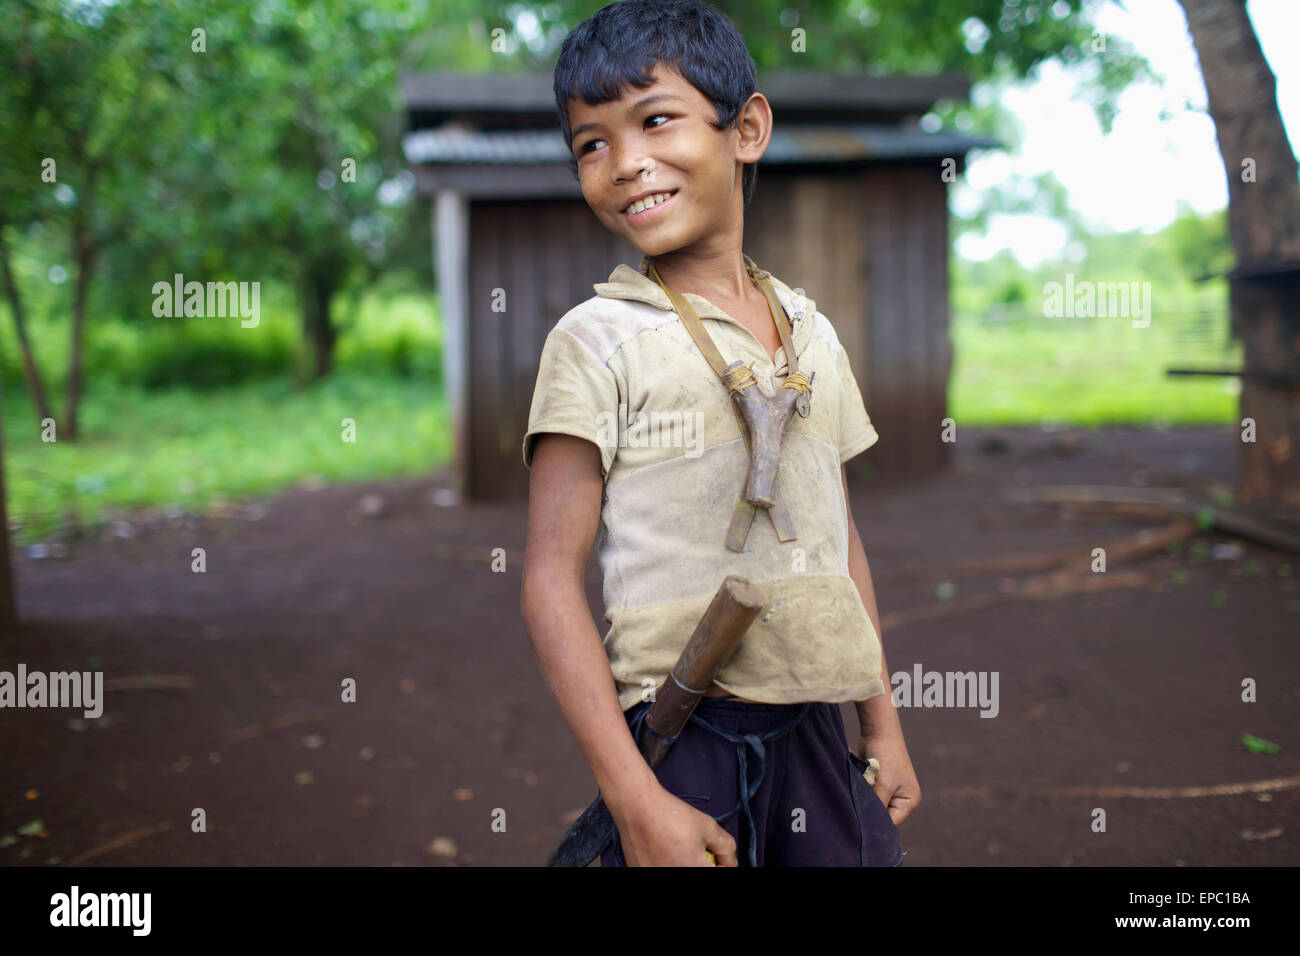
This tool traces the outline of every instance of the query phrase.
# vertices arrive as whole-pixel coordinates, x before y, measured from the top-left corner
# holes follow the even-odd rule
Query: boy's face
[[[766,148],[771,128],[771,109],[763,95],[756,93],[740,112],[736,127],[718,132],[710,123],[717,115],[709,100],[678,72],[661,64],[654,67],[655,82],[645,90],[629,86],[618,100],[590,106],[580,100],[569,100],[572,150],[577,160],[580,185],[585,199],[606,228],[628,240],[645,255],[655,256],[686,249],[709,250],[733,232],[738,234],[742,223],[742,162],[756,162]],[[633,199],[646,194],[672,193],[669,200],[634,215],[627,208]]]

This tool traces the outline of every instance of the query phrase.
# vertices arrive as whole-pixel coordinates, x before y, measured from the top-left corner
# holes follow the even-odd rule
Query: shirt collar
[[[675,311],[667,295],[655,280],[649,276],[650,257],[642,256],[637,270],[622,262],[612,271],[607,281],[593,284],[594,291],[601,297],[639,301],[667,311]],[[780,280],[760,267],[760,275],[765,274],[769,277],[775,293],[791,320],[793,328],[792,341],[797,354],[801,353],[811,331],[816,302],[805,295],[797,295]],[[686,291],[683,296],[701,318],[709,317],[745,327],[703,297]]]

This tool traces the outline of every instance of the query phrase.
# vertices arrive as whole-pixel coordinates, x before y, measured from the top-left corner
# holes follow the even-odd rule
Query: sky
[[[1067,189],[1071,206],[1094,231],[1160,230],[1175,217],[1180,198],[1201,214],[1226,207],[1226,179],[1193,42],[1178,0],[1128,0],[1123,8],[1110,1],[1099,10],[1096,22],[1103,33],[1128,39],[1164,82],[1136,84],[1121,94],[1111,135],[1104,135],[1090,105],[1070,99],[1078,85],[1076,74],[1056,64],[1046,64],[1037,78],[1003,92],[1003,103],[1022,123],[1025,141],[1015,155],[993,150],[971,152],[964,179],[953,186],[950,208],[963,215],[972,211],[978,192],[1013,174],[1032,176],[1051,170]],[[1292,148],[1300,154],[1300,0],[1249,0],[1247,8],[1264,54],[1277,79],[1278,103]],[[1007,248],[1026,266],[1082,251],[1068,248],[1065,230],[1053,220],[1039,216],[997,216],[984,236],[966,234],[957,240],[956,253],[967,259],[986,259]],[[1161,119],[1162,107],[1172,115]]]

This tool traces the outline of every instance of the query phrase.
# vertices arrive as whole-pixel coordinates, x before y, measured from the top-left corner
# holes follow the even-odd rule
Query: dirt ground
[[[154,518],[70,544],[63,559],[14,555],[23,628],[0,647],[0,670],[102,670],[110,685],[99,720],[69,709],[0,709],[0,864],[175,865],[537,865],[595,791],[594,782],[537,669],[518,612],[527,504],[446,506],[443,476],[424,480],[303,488],[217,516]],[[1144,584],[1037,600],[1011,600],[946,616],[906,619],[907,611],[1002,593],[1034,572],[955,574],[961,562],[1074,548],[1081,554],[1162,522],[1151,518],[1104,521],[1004,499],[1007,489],[1055,484],[1160,485],[1168,472],[1232,480],[1234,434],[1229,428],[964,431],[949,472],[921,483],[856,482],[852,504],[874,574],[890,671],[997,671],[1000,713],[985,720],[976,708],[905,708],[901,721],[923,791],[923,804],[901,828],[907,865],[1293,865],[1300,861],[1300,622],[1297,557],[1213,532],[1194,536],[1204,546],[1109,563],[1108,575],[1144,572]],[[1280,754],[1251,754],[1240,740],[1245,732],[1278,743]],[[593,613],[604,632],[598,567],[587,577]],[[1241,701],[1245,678],[1257,682],[1257,702]],[[506,548],[506,571],[491,568],[493,548]],[[205,549],[206,572],[193,572],[193,548]],[[339,699],[347,678],[356,680],[356,702]],[[858,729],[851,705],[843,705],[847,733]],[[1092,828],[1096,808],[1105,809],[1105,833]],[[204,833],[190,826],[197,808],[206,816]]]

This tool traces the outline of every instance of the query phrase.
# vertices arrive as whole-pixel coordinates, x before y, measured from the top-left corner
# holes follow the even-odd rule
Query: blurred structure
[[[919,120],[939,98],[967,99],[970,82],[959,75],[870,77],[801,72],[760,73],[759,88],[772,104],[776,124],[745,219],[745,252],[792,287],[803,289],[833,324],[844,346],[881,439],[871,454],[848,465],[898,476],[927,474],[945,466],[949,444],[935,440],[946,412],[952,350],[949,339],[947,184],[962,172],[968,149],[995,146],[992,140],[920,129]],[[421,195],[432,198],[436,277],[443,307],[445,377],[455,430],[455,471],[464,496],[481,499],[527,495],[527,473],[519,457],[544,337],[566,311],[589,297],[620,261],[636,267],[642,254],[603,228],[583,199],[556,117],[551,76],[425,74],[406,77],[402,83],[410,131],[403,144]],[[494,290],[503,290],[507,308],[493,311]]]

